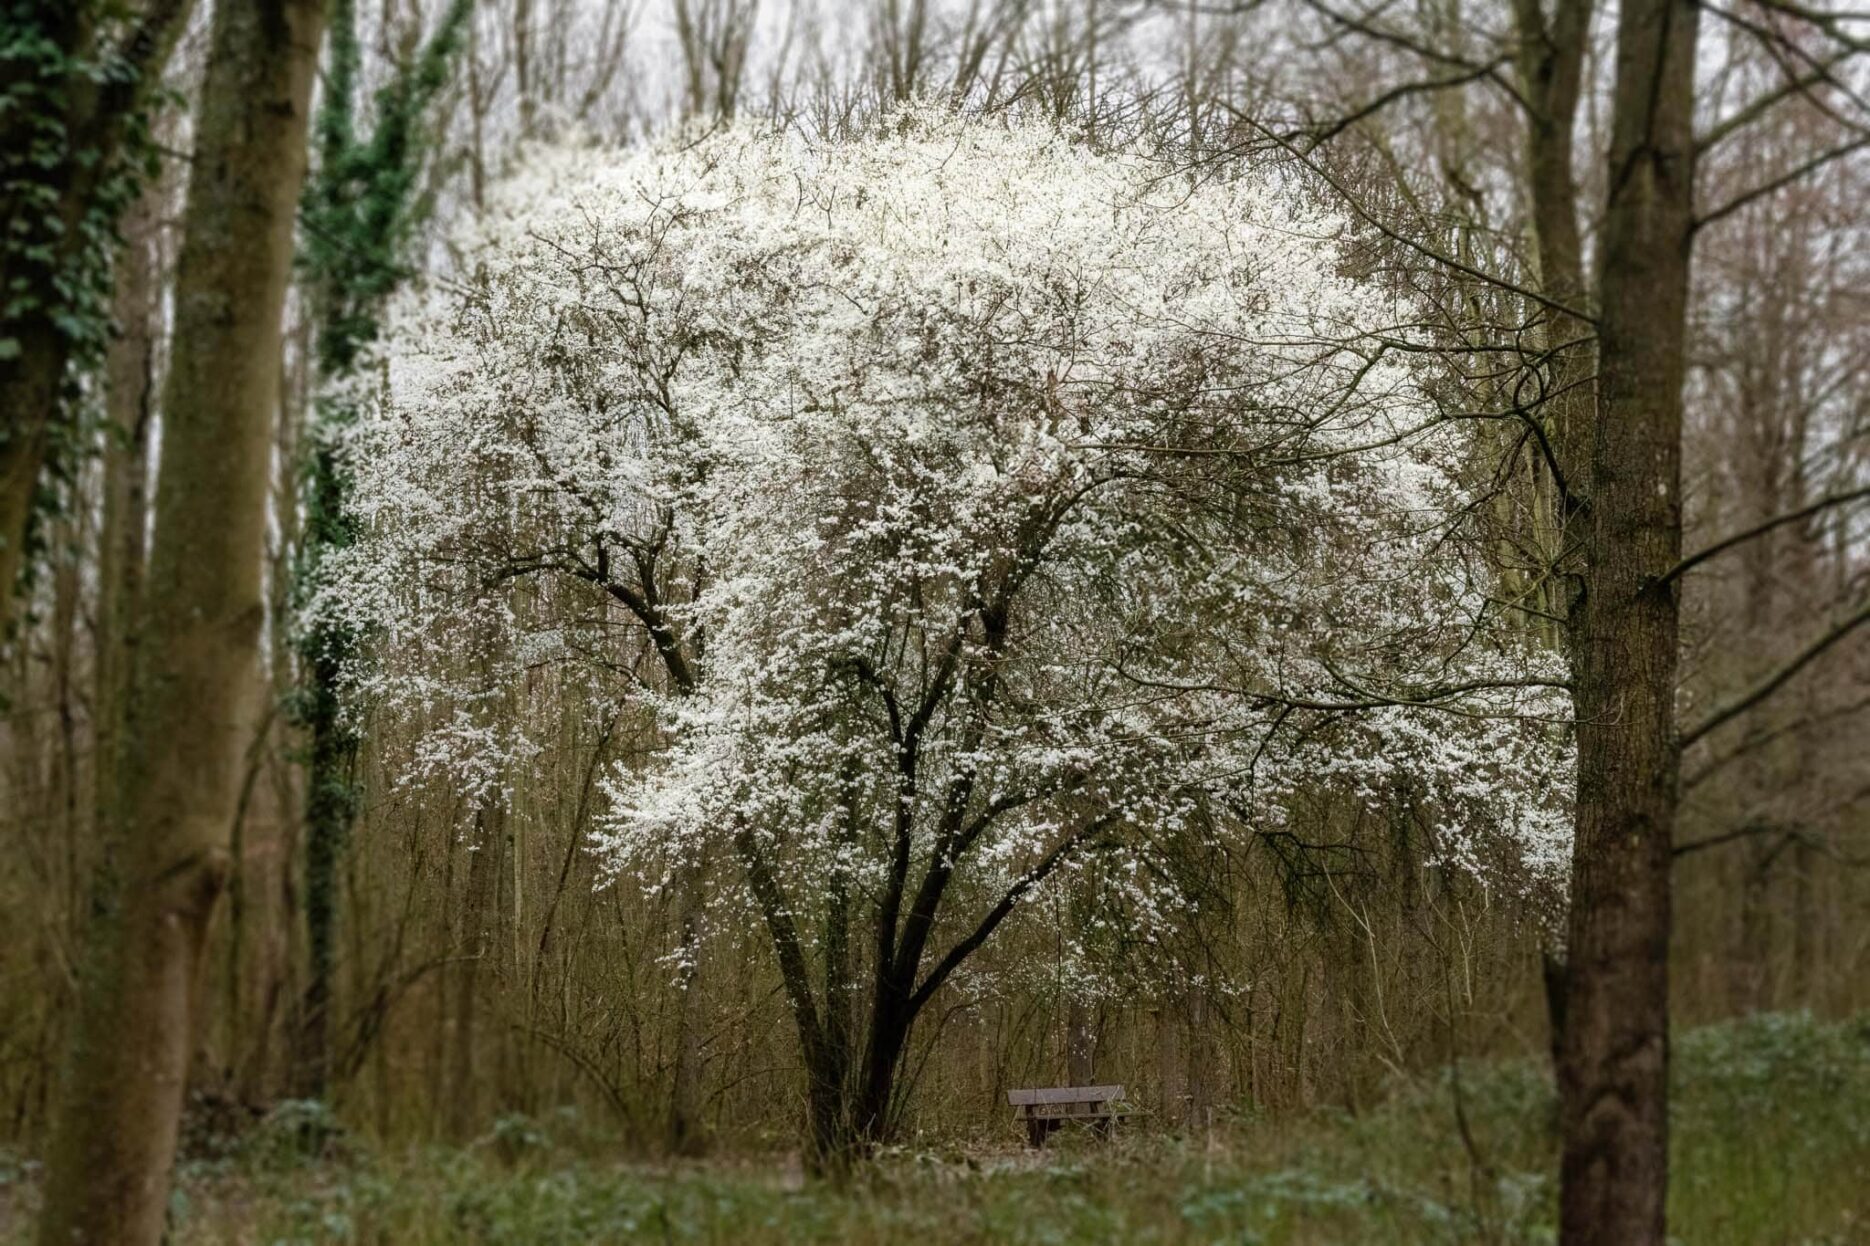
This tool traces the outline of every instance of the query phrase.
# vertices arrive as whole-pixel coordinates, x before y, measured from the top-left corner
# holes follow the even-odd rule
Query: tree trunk
[[[1671,838],[1679,791],[1674,697],[1678,663],[1678,589],[1661,580],[1681,556],[1680,476],[1686,310],[1692,236],[1693,92],[1698,6],[1691,0],[1626,0],[1620,10],[1599,321],[1599,414],[1594,431],[1583,590],[1571,614],[1579,752],[1565,1015],[1558,1072],[1562,1142],[1560,1225],[1564,1243],[1663,1243],[1667,1184],[1668,955],[1671,915]]]
[[[156,304],[150,248],[156,224],[152,194],[146,194],[129,214],[125,224],[126,244],[117,266],[115,305],[119,330],[106,355],[106,432],[102,529],[100,536],[93,709],[94,737],[94,792],[99,826],[107,824],[115,782],[114,768],[134,650],[133,628],[138,612],[146,553],[148,443],[153,403],[155,353],[151,317]]]
[[[815,1040],[805,1051],[807,1095],[809,1162],[812,1169],[822,1175],[836,1175],[846,1171],[857,1153],[858,1145],[848,1098],[849,1051]]]
[[[669,1147],[674,1154],[692,1156],[701,1154],[707,1145],[700,1118],[701,1092],[701,994],[699,978],[703,915],[706,898],[706,861],[698,859],[685,870],[681,883],[681,959],[678,979],[680,994],[677,1010],[669,1122]]]
[[[452,1000],[454,1015],[450,1036],[452,1045],[447,1086],[448,1129],[456,1141],[471,1139],[481,1124],[481,1106],[478,1098],[476,1025],[480,1003],[480,979],[484,962],[489,960],[495,946],[499,884],[506,838],[505,823],[507,813],[498,793],[485,800],[476,816],[475,841],[470,847],[463,918],[464,934]]]
[[[1515,0],[1520,79],[1531,106],[1527,112],[1526,175],[1540,291],[1551,303],[1530,310],[1544,325],[1542,346],[1552,353],[1547,372],[1553,395],[1542,411],[1557,460],[1567,473],[1582,477],[1590,455],[1594,410],[1588,385],[1590,324],[1578,318],[1588,299],[1573,159],[1577,113],[1594,0],[1561,0],[1549,23],[1538,0]],[[1542,471],[1535,472],[1537,515],[1559,528],[1568,516],[1556,482]],[[1563,546],[1563,532],[1554,530],[1539,534],[1555,556]],[[1548,593],[1540,604],[1549,610],[1563,609]],[[1564,481],[1571,489],[1582,489],[1583,478]]]
[[[1068,1001],[1066,1017],[1066,1061],[1068,1085],[1093,1085],[1096,1040],[1091,1011],[1081,1000],[1074,998]]]
[[[110,185],[124,174],[125,144],[135,118],[147,101],[192,10],[191,0],[170,0],[146,6],[133,22],[106,21],[105,5],[66,0],[56,3],[8,7],[8,45],[0,88],[18,99],[46,100],[43,106],[14,107],[0,115],[0,216],[11,234],[0,254],[8,285],[8,300],[0,315],[0,430],[0,639],[6,638],[31,539],[34,502],[47,461],[70,446],[73,429],[65,425],[67,372],[73,362],[94,362],[99,311],[92,303],[99,243],[113,226]],[[108,54],[99,32],[114,38],[125,23],[135,31]]]
[[[0,364],[0,412],[4,412],[5,426],[0,431],[0,640],[7,635],[30,541],[33,507],[40,471],[47,456],[54,412],[58,407],[68,350],[49,324],[34,322],[23,324],[10,336],[20,347],[14,362]]]
[[[1212,1090],[1212,1055],[1208,1038],[1208,999],[1199,987],[1190,986],[1185,993],[1184,1015],[1185,1035],[1183,1084],[1186,1089],[1185,1121],[1191,1134],[1198,1132],[1206,1139],[1211,1126]]]
[[[1824,1014],[1823,1001],[1820,997],[1820,968],[1825,958],[1819,935],[1820,909],[1817,893],[1817,873],[1822,867],[1809,828],[1800,828],[1801,836],[1792,848],[1793,898],[1790,911],[1791,931],[1791,970],[1787,984],[1792,1006]]]
[[[304,163],[307,110],[323,14],[322,0],[224,0],[215,10],[177,280],[172,361],[164,399],[163,464],[137,660],[116,765],[118,783],[87,941],[76,1037],[49,1159],[41,1242],[152,1246],[161,1236],[195,1018],[193,1006],[210,916],[223,885],[242,754],[252,730],[252,696],[262,611],[260,578],[270,434],[280,353],[279,330]]]
[[[1562,0],[1548,22],[1541,0],[1514,0],[1519,76],[1527,100],[1525,168],[1539,290],[1553,305],[1529,307],[1529,315],[1544,322],[1542,346],[1552,353],[1547,369],[1552,397],[1541,410],[1541,425],[1548,430],[1552,462],[1539,453],[1529,453],[1531,531],[1528,544],[1551,560],[1551,573],[1536,580],[1527,628],[1550,643],[1564,643],[1549,621],[1565,615],[1578,588],[1575,562],[1565,556],[1581,517],[1579,503],[1588,488],[1596,405],[1590,379],[1592,326],[1574,314],[1586,312],[1588,301],[1574,159],[1576,118],[1591,32],[1593,0]],[[1549,1027],[1548,1044],[1555,1069],[1561,1057],[1566,981],[1565,953],[1555,934],[1541,948],[1542,983]]]
[[[236,1103],[261,1111],[291,1092],[292,1055],[298,1017],[292,996],[301,892],[295,863],[300,827],[291,812],[300,806],[297,765],[291,760],[302,744],[283,716],[274,716],[271,740],[258,746],[245,818],[237,824],[237,850],[230,879],[226,975],[228,1054],[232,1067],[231,1092]],[[289,632],[292,553],[298,546],[296,451],[307,398],[311,326],[303,316],[292,325],[294,336],[288,346],[273,437],[272,530],[267,562],[268,634],[283,638]],[[295,685],[292,647],[280,642],[269,646],[266,699],[279,706]]]
[[[1182,1037],[1183,1021],[1176,1006],[1166,999],[1154,1010],[1159,1108],[1163,1124],[1174,1127],[1184,1125],[1188,1121],[1186,1089],[1183,1079],[1187,1065],[1182,1056]]]
[[[854,1152],[848,1097],[855,1026],[856,990],[853,975],[851,933],[853,901],[847,873],[838,868],[829,879],[824,937],[825,955],[822,1029],[811,1040],[807,1060],[808,1139],[818,1166],[840,1171]],[[859,831],[855,816],[846,816],[841,825],[841,842],[848,848],[858,843]]]
[[[1735,854],[1739,866],[1740,920],[1728,962],[1729,1008],[1738,1015],[1750,1015],[1767,1008],[1772,938],[1772,915],[1768,905],[1776,861],[1783,846],[1768,823],[1753,823],[1748,829],[1755,831],[1741,852]]]
[[[858,1149],[869,1124],[864,1100],[853,1098],[849,1079],[851,1047],[847,895],[844,880],[835,878],[827,932],[826,998],[823,1013],[813,995],[809,968],[790,907],[753,832],[743,828],[735,835],[735,848],[771,939],[780,969],[783,988],[795,1022],[807,1084],[808,1165],[817,1173],[843,1173]],[[894,1065],[881,1078],[886,1108]],[[871,1087],[870,1068],[866,1066],[863,1087]],[[867,1057],[878,1053],[874,1038]]]
[[[870,1024],[858,1100],[855,1105],[854,1120],[862,1145],[871,1146],[886,1140],[891,1128],[890,1114],[895,1096],[895,1081],[903,1053],[906,1049],[914,1017],[910,1007],[910,988],[895,973],[880,973]]]
[[[329,1017],[335,960],[340,856],[355,812],[355,771],[359,740],[341,712],[338,687],[349,640],[320,629],[307,653],[308,678],[304,682],[310,750],[306,794],[304,895],[308,954],[307,975],[294,1051],[294,1094],[304,1098],[325,1098],[329,1073]],[[309,539],[321,549],[341,545],[319,529],[340,524],[341,501],[334,447],[321,445],[314,450],[308,511],[311,517]]]
[[[27,545],[35,493],[61,391],[69,350],[68,340],[55,326],[52,313],[62,306],[58,285],[69,261],[71,228],[81,215],[74,192],[78,171],[69,157],[40,164],[20,158],[45,139],[34,131],[34,123],[48,119],[67,137],[73,134],[78,91],[66,82],[68,98],[55,117],[40,118],[41,109],[12,107],[0,128],[0,218],[20,234],[0,252],[10,292],[7,311],[0,313],[0,339],[8,344],[0,363],[0,640],[7,639]],[[45,56],[32,45],[52,50],[58,61],[73,61],[84,55],[94,30],[83,5],[75,3],[41,5],[38,12],[8,9],[8,50],[0,85],[10,95],[39,76]],[[27,309],[17,319],[11,307]]]

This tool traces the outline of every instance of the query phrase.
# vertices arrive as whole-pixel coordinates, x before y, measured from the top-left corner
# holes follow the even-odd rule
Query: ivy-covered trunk
[[[339,442],[356,413],[341,389],[355,372],[363,351],[376,336],[382,303],[403,277],[400,257],[418,216],[415,190],[426,147],[417,141],[427,108],[444,83],[471,9],[471,0],[452,0],[426,44],[378,94],[375,124],[368,136],[356,133],[356,96],[361,59],[354,0],[333,0],[329,65],[316,127],[318,165],[305,195],[305,248],[300,257],[317,319],[316,362],[321,391],[302,477],[304,540],[299,562],[300,602],[313,590],[323,560],[352,543],[355,533],[348,476]],[[320,617],[302,624],[297,640],[303,669],[293,715],[309,737],[304,844],[307,980],[299,1005],[293,1060],[294,1094],[306,1098],[325,1098],[330,1074],[330,1032],[339,912],[339,866],[356,812],[355,765],[361,739],[341,707],[340,678],[359,646],[349,629]]]
[[[197,1025],[196,1002],[209,924],[226,877],[241,758],[251,739],[262,614],[261,567],[283,309],[298,192],[304,170],[308,105],[324,17],[323,0],[221,0],[214,17],[176,285],[173,352],[163,405],[164,427],[153,539],[126,724],[119,737],[118,781],[87,935],[74,1040],[49,1155],[41,1242],[153,1246],[162,1235],[185,1080]]]
[[[32,536],[32,520],[41,469],[45,462],[68,355],[63,342],[47,323],[19,324],[5,339],[10,358],[0,359],[0,407],[5,423],[0,429],[0,638],[7,632]]]
[[[70,370],[100,363],[109,337],[108,296],[118,220],[139,191],[153,149],[147,141],[146,104],[192,8],[192,0],[154,0],[128,15],[90,0],[0,0],[0,222],[0,268],[8,290],[0,305],[0,638],[7,631],[34,536],[34,514],[48,473],[69,468],[85,435],[68,403]],[[120,38],[106,38],[120,26],[127,32]]]
[[[303,643],[307,677],[299,711],[310,737],[305,838],[305,901],[308,963],[306,988],[300,1006],[298,1041],[294,1056],[294,1094],[300,1098],[323,1099],[328,1090],[330,1013],[335,955],[340,859],[355,813],[355,765],[360,739],[341,711],[338,686],[343,663],[350,654],[351,638],[331,628],[315,628]],[[320,552],[345,544],[339,469],[333,447],[321,444],[314,451],[308,494],[306,541]]]
[[[7,223],[1,255],[9,292],[0,309],[0,637],[4,636],[25,562],[36,492],[57,419],[74,330],[88,325],[101,337],[103,326],[96,260],[87,265],[89,280],[70,287],[91,296],[83,306],[67,308],[60,290],[78,258],[71,244],[83,214],[83,191],[74,124],[78,102],[72,95],[91,25],[84,3],[42,4],[12,0],[4,6],[6,46],[0,49],[0,218]]]

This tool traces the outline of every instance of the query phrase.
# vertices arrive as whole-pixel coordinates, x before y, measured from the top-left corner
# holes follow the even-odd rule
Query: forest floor
[[[550,1136],[549,1125],[509,1118],[478,1146],[378,1154],[352,1142],[311,1160],[292,1139],[304,1135],[303,1120],[255,1129],[226,1157],[184,1164],[174,1201],[174,1246],[352,1243],[388,1246],[590,1246],[601,1243],[1080,1243],[1540,1243],[1554,1240],[1553,1100],[1548,1077],[1527,1061],[1471,1066],[1409,1085],[1360,1116],[1321,1110],[1282,1120],[1235,1120],[1199,1141],[1136,1132],[1109,1142],[1066,1132],[1042,1156],[1009,1147],[896,1152],[881,1157],[846,1187],[803,1183],[794,1164],[749,1158],[673,1168],[594,1161]],[[1671,1238],[1686,1244],[1870,1244],[1870,1017],[1824,1024],[1803,1015],[1769,1015],[1684,1033],[1677,1040]],[[35,1192],[32,1166],[0,1157],[0,1245],[27,1241]]]

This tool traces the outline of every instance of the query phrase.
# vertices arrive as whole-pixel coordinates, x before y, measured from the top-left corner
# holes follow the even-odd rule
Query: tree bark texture
[[[1678,670],[1678,588],[1663,577],[1680,558],[1682,516],[1680,490],[1686,315],[1692,238],[1694,66],[1698,9],[1693,0],[1628,0],[1620,9],[1600,287],[1598,414],[1594,429],[1582,591],[1570,614],[1579,750],[1566,998],[1558,1071],[1562,1148],[1560,1218],[1563,1243],[1663,1243],[1667,1186],[1668,958],[1671,915],[1671,841],[1678,797],[1678,750],[1674,700]]]

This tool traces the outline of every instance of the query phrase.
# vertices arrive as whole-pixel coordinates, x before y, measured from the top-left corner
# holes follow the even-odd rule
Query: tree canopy
[[[1120,906],[1133,922],[1186,906],[1163,859],[1192,842],[1278,833],[1293,793],[1329,785],[1433,812],[1432,854],[1523,888],[1554,883],[1567,853],[1561,675],[1497,613],[1465,523],[1473,502],[1459,472],[1470,434],[1440,413],[1405,352],[1407,308],[1346,268],[1345,224],[1269,178],[1188,179],[1139,154],[1093,154],[1044,124],[988,124],[906,110],[866,137],[816,145],[751,124],[630,154],[567,148],[537,152],[461,252],[461,278],[413,294],[394,319],[379,398],[352,441],[362,538],[335,562],[323,607],[386,642],[354,685],[380,711],[454,703],[424,757],[495,795],[530,746],[485,710],[543,666],[581,669],[601,696],[604,637],[626,623],[657,656],[665,750],[615,770],[600,848],[616,871],[658,888],[696,856],[734,854],[746,888],[721,897],[764,914],[802,1027],[823,1024],[803,968],[824,941],[793,920],[862,895],[877,907],[872,972],[899,976],[912,1015],[1033,888],[1091,856],[1127,880]]]

